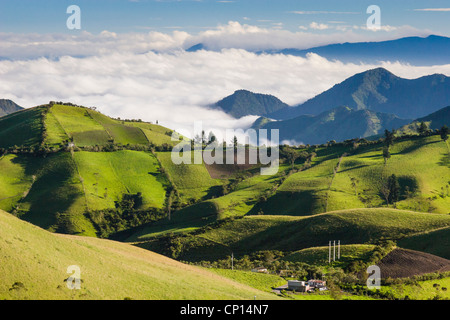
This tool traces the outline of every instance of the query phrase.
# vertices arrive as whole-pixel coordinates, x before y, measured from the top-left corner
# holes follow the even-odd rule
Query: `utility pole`
[[[336,242],[334,239],[333,244],[333,261],[335,261],[336,253]]]
[[[231,257],[231,262],[232,270],[234,270],[234,256],[233,251]]]
[[[331,262],[331,241],[329,241],[329,265]]]
[[[338,261],[340,258],[340,240],[338,240]]]

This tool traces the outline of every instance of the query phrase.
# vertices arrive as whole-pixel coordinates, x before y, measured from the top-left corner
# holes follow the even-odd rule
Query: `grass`
[[[136,194],[141,191],[144,202],[144,207],[152,207],[161,208],[164,206],[167,182],[164,176],[158,171],[159,167],[158,161],[151,153],[125,150],[121,151],[108,153],[88,152],[78,152],[74,153],[74,158],[78,167],[79,173],[83,180],[87,199],[88,206],[90,210],[98,210],[110,208],[114,208],[114,201],[120,201],[123,194],[128,193]]]
[[[445,258],[450,260],[450,227],[440,229],[422,233],[405,238],[399,241],[399,246],[409,249],[426,252],[432,254]]]
[[[336,241],[336,261],[333,262],[333,244],[332,242],[331,257],[332,262],[331,266],[336,267],[344,268],[354,261],[365,261],[370,257],[375,247],[374,245],[341,245],[340,250],[340,259],[338,259],[338,246]],[[294,262],[301,262],[318,266],[330,266],[329,262],[329,246],[324,246],[322,247],[317,247],[309,248],[294,252],[284,257],[283,260]]]
[[[179,142],[172,140],[171,136],[173,131],[169,129],[156,124],[153,124],[145,122],[129,122],[123,121],[124,124],[131,127],[140,128],[145,135],[148,140],[154,144],[160,146],[164,144],[171,145],[175,145]],[[170,135],[167,134],[170,133]]]
[[[124,145],[129,144],[139,144],[144,145],[148,144],[148,140],[145,135],[140,128],[132,126],[125,125],[126,122],[112,119],[98,112],[89,109],[87,111],[90,116],[96,121],[103,126],[108,133],[114,140],[115,143],[120,143]]]
[[[0,158],[0,209],[10,212],[14,209],[16,205],[27,193],[34,182],[34,177],[44,160],[30,156],[5,155],[4,157]]]
[[[384,286],[379,290],[383,293],[389,292],[395,297],[399,299],[404,299],[406,295],[412,300],[429,300],[438,297],[441,299],[450,299],[450,277],[446,277],[448,278],[434,280],[420,281],[415,284],[395,284],[388,286]]]
[[[17,212],[23,219],[48,230],[72,234],[79,234],[95,236],[95,231],[92,225],[84,215],[86,208],[86,201],[83,190],[83,186],[77,173],[77,169],[75,164],[69,153],[61,153],[48,156],[45,160],[41,160],[42,164],[35,173],[36,179],[26,196],[17,203],[18,208]],[[16,160],[28,171],[29,159],[21,157]]]
[[[148,251],[122,243],[92,238],[52,234],[18,219],[0,210],[0,250],[5,258],[0,265],[0,299],[59,299],[70,300],[105,299],[122,300],[126,298],[137,299],[231,299],[253,299],[255,295],[260,299],[277,299],[275,295],[252,288],[203,269],[183,264]],[[81,270],[81,290],[68,290],[65,280],[72,274],[67,274],[67,267],[77,265]]]
[[[203,163],[201,164],[182,164],[178,165],[174,164],[171,158],[172,152],[158,152],[157,156],[163,167],[179,191],[181,201],[185,203],[189,201],[197,201],[211,194],[214,194],[218,191],[214,190],[223,183],[220,179],[212,179]]]
[[[317,156],[311,168],[291,175],[286,180],[272,197],[265,203],[260,205],[260,209],[266,214],[275,215],[290,215],[303,216],[337,210],[366,207],[379,207],[387,205],[380,191],[381,186],[388,176],[395,174],[399,179],[401,190],[400,200],[397,204],[397,208],[401,209],[425,212],[444,213],[450,213],[450,195],[447,190],[450,180],[450,167],[448,157],[448,151],[444,142],[437,136],[418,138],[397,142],[391,148],[391,156],[385,167],[382,155],[381,145],[364,147],[344,157],[336,174],[333,179],[333,170],[337,166],[339,157],[345,152],[351,152],[340,147],[321,148],[316,150]],[[356,179],[355,185],[352,184],[352,179]]]
[[[215,260],[224,258],[231,250],[237,256],[263,250],[279,250],[288,253],[312,247],[327,246],[330,239],[340,239],[342,245],[357,244],[367,244],[382,238],[396,240],[419,233],[450,226],[450,216],[446,215],[421,213],[391,209],[353,209],[326,213],[308,217],[276,216],[248,216],[222,223],[218,226],[206,228],[195,236],[180,236],[176,241],[180,249],[180,259],[188,261]],[[155,250],[161,250],[161,240],[152,240],[142,234],[138,240],[148,240],[146,246]]]
[[[47,137],[45,141],[45,143],[49,144],[50,146],[55,145],[61,144],[69,139],[69,136],[61,125],[58,120],[53,113],[52,108],[50,108],[46,115],[45,124],[47,131]]]
[[[112,138],[101,124],[94,120],[86,108],[73,107],[64,105],[54,105],[51,109],[52,114],[53,114],[58,122],[71,139],[72,137],[74,142],[77,146],[82,146],[105,145]],[[51,131],[57,131],[54,127]]]
[[[247,285],[251,287],[262,291],[271,292],[273,288],[278,287],[287,283],[287,281],[281,277],[276,275],[237,270],[223,269],[212,268],[208,268],[208,270],[219,275],[233,280],[234,281]]]
[[[35,107],[11,114],[0,118],[0,148],[7,148],[17,146],[32,146],[37,145],[41,142],[43,130],[42,119],[43,107]]]

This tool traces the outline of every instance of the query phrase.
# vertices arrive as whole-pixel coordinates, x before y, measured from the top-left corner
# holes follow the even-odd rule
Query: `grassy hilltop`
[[[189,266],[133,246],[112,241],[93,238],[53,234],[22,221],[0,210],[0,251],[3,257],[0,266],[0,299],[114,299],[122,300],[127,298],[140,299],[253,299],[255,295],[259,299],[276,299],[275,295],[258,290],[197,267]],[[78,265],[81,269],[81,290],[68,290],[65,280],[71,275],[66,272],[70,265]]]

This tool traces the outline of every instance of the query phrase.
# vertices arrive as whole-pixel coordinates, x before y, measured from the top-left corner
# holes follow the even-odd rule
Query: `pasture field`
[[[148,241],[143,245],[155,250],[160,249],[163,242],[172,243],[176,241],[180,249],[180,259],[188,261],[214,260],[221,259],[226,256],[232,251],[238,256],[264,250],[278,250],[288,253],[312,247],[327,246],[330,239],[340,239],[342,244],[369,244],[381,238],[396,240],[418,233],[450,226],[450,216],[446,215],[421,213],[391,209],[380,209],[359,209],[345,210],[305,217],[281,216],[248,216],[223,222],[216,227],[208,227],[203,229],[194,236],[179,236],[174,239],[170,237],[157,239],[153,239],[141,233],[139,239]]]
[[[450,277],[445,278],[441,279],[422,281],[412,284],[395,284],[387,286],[382,286],[380,291],[384,293],[388,293],[392,294],[395,298],[400,299],[405,299],[406,295],[410,300],[422,300],[445,299],[450,299],[450,293],[448,289],[450,288]]]
[[[0,118],[0,148],[7,148],[17,146],[32,146],[37,145],[42,141],[43,128],[42,121],[43,107],[35,107],[11,114]]]
[[[391,157],[384,166],[381,145],[364,147],[353,154],[349,153],[343,158],[335,175],[333,173],[339,162],[338,158],[345,153],[343,148],[341,154],[332,148],[317,150],[318,157],[314,159],[312,168],[290,175],[272,197],[265,203],[260,205],[260,209],[266,214],[274,215],[285,214],[300,216],[345,209],[379,207],[386,206],[386,202],[381,192],[381,187],[390,175],[395,174],[398,178],[401,189],[400,201],[395,205],[400,209],[424,212],[443,213],[450,213],[450,196],[449,192],[450,184],[450,170],[448,150],[444,142],[437,136],[418,138],[397,142],[391,148]],[[325,149],[330,149],[328,155]],[[330,158],[331,153],[336,157]]]
[[[4,259],[0,265],[0,299],[52,299],[77,300],[108,299],[116,300],[133,299],[238,299],[253,299],[255,295],[260,299],[277,299],[276,295],[252,288],[203,269],[183,264],[151,252],[129,245],[117,242],[92,238],[53,234],[18,219],[0,210],[0,252],[9,259]],[[67,272],[68,267],[75,265],[80,268],[81,290],[68,290],[66,280],[72,274]]]
[[[158,161],[151,153],[127,150],[113,152],[74,152],[74,158],[78,167],[79,173],[83,180],[88,206],[90,210],[100,210],[110,208],[114,208],[114,202],[121,200],[122,195],[126,193],[133,194],[141,192],[143,197],[144,207],[149,207],[162,208],[164,205],[167,182],[164,176],[158,171],[159,167]]]
[[[52,105],[51,111],[61,126],[67,134],[77,146],[85,146],[104,145],[108,143],[112,138],[101,124],[94,120],[86,108],[68,106],[64,105]]]
[[[11,212],[16,208],[16,204],[23,198],[25,197],[32,186],[39,168],[43,161],[42,159],[37,159],[31,156],[21,156],[9,154],[0,158],[0,209]]]
[[[171,152],[157,152],[156,155],[165,170],[177,188],[182,202],[192,201],[193,202],[200,200],[205,197],[209,197],[212,194],[218,193],[217,192],[216,188],[222,185],[222,181],[218,179],[212,179],[209,174],[203,163],[201,164],[182,164],[178,165],[174,164],[171,158]]]
[[[354,261],[364,261],[368,259],[375,248],[375,245],[340,245],[340,259],[338,259],[338,245],[336,241],[336,249],[335,253],[336,257],[336,261],[332,262],[332,267],[337,267],[344,268]],[[324,266],[329,266],[329,246],[324,246],[322,247],[313,247],[294,252],[284,257],[283,260],[294,262],[303,262],[311,265]],[[332,242],[331,260],[333,260],[334,250]]]

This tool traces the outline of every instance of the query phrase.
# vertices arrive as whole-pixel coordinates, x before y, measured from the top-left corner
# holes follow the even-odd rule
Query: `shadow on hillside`
[[[410,153],[415,151],[422,147],[440,142],[438,141],[431,141],[425,142],[422,140],[417,140],[419,141],[414,141],[414,143],[410,146],[406,148],[395,154],[400,155],[402,155]]]
[[[439,162],[437,163],[441,166],[447,167],[450,168],[450,154],[443,154]]]
[[[202,198],[202,201],[208,200],[214,198],[222,196],[223,188],[222,186],[212,186],[207,190],[207,194]]]
[[[312,190],[303,190],[305,191],[293,192],[279,191],[265,201],[260,201],[251,209],[247,215],[280,215],[303,216],[308,216],[314,214],[323,212],[325,204],[322,197]]]
[[[74,230],[68,221],[68,215],[63,214],[76,203],[79,198],[83,196],[81,189],[81,184],[78,184],[74,178],[76,170],[75,170],[69,153],[65,154],[49,155],[46,159],[27,156],[20,156],[13,160],[13,162],[20,164],[28,175],[35,175],[36,179],[28,193],[18,206],[23,207],[28,206],[28,210],[21,212],[21,218],[38,226],[47,229],[51,227],[57,228],[54,231],[71,234],[81,232],[81,230]],[[79,210],[81,214],[85,209],[84,207]]]
[[[357,169],[366,168],[364,167],[369,167],[369,165],[365,164],[364,165],[360,165],[352,167],[347,167],[349,168],[339,170],[339,173],[342,173],[350,171]]]

